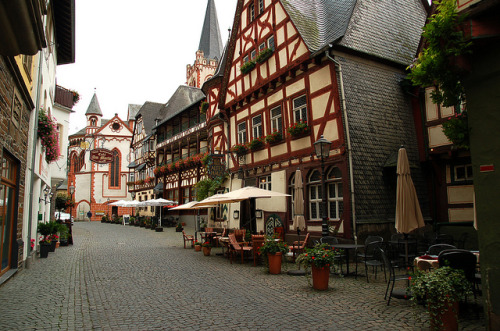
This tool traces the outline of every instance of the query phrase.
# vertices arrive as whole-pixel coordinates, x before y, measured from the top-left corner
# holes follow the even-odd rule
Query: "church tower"
[[[205,17],[198,49],[196,53],[196,59],[194,65],[187,65],[187,76],[186,85],[194,87],[201,88],[204,82],[211,78],[215,72],[222,55],[223,47],[218,21],[216,9],[214,0],[208,0]]]
[[[99,103],[95,91],[94,94],[92,98],[88,108],[85,114],[86,116],[87,121],[86,130],[86,134],[92,134],[98,130],[101,126],[101,119],[103,115],[99,105]]]

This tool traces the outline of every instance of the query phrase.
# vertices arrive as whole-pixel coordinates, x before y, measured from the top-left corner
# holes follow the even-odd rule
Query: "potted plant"
[[[45,223],[39,223],[37,228],[37,232],[41,235],[39,243],[40,243],[40,258],[47,258],[50,250],[51,242],[51,226],[48,221]]]
[[[67,246],[68,244],[68,239],[69,231],[68,227],[64,224],[58,224],[59,230],[58,228],[59,233],[59,237],[60,245],[63,246]]]
[[[248,149],[248,146],[244,144],[236,144],[229,150],[233,153],[237,154],[238,156],[242,156],[247,153]]]
[[[411,278],[410,285],[408,289],[412,296],[411,299],[415,305],[424,300],[429,311],[431,328],[433,330],[458,330],[458,303],[461,297],[471,293],[471,285],[467,280],[464,274],[463,270],[450,268],[445,266],[428,272],[422,271],[417,271]]]
[[[307,273],[309,267],[311,267],[312,273],[313,288],[317,290],[327,290],[329,281],[330,271],[330,267],[334,262],[337,256],[341,254],[341,251],[332,249],[330,245],[325,243],[326,244],[317,244],[312,248],[306,248],[304,253],[300,254],[297,258],[296,263],[303,265]]]
[[[201,251],[202,247],[202,243],[198,241],[195,241],[194,244],[195,251]]]
[[[267,237],[263,244],[259,249],[259,254],[264,254],[268,257],[269,274],[281,274],[281,265],[282,255],[289,251],[287,243],[277,240],[272,237]]]
[[[261,149],[263,146],[264,148],[264,142],[263,138],[256,138],[251,141],[250,141],[248,145],[249,149],[253,151]]]
[[[291,127],[287,128],[288,133],[293,137],[299,137],[310,133],[310,128],[307,122],[308,121],[304,121],[300,120],[300,121],[294,123]]]
[[[203,255],[204,254],[206,256],[210,256],[212,245],[209,241],[207,241],[202,244]]]
[[[265,139],[266,143],[270,144],[274,144],[281,141],[283,138],[282,133],[279,131],[276,130],[274,131],[265,137]]]
[[[247,62],[245,62],[242,66],[241,64],[240,70],[242,74],[246,74],[255,68],[256,64],[256,62],[252,60],[251,60]]]
[[[182,232],[183,228],[182,223],[180,222],[178,222],[176,228],[176,232]]]
[[[50,252],[55,252],[55,251],[59,237],[57,234],[59,230],[59,224],[54,221],[47,222],[50,232],[49,238],[51,246],[50,247]]]

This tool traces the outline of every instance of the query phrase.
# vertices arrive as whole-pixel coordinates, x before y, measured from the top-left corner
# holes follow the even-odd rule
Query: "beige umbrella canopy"
[[[397,173],[398,177],[397,182],[396,211],[395,218],[395,225],[397,232],[407,234],[416,229],[425,226],[416,191],[410,173],[410,168],[405,147],[401,147],[398,154]]]
[[[288,194],[261,189],[253,186],[248,186],[223,194],[222,196],[230,199],[234,199],[239,201],[252,198],[263,198],[280,197],[284,197],[291,196]]]

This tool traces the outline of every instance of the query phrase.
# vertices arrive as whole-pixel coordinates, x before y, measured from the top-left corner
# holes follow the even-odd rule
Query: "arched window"
[[[343,194],[342,175],[340,169],[336,167],[332,167],[326,170],[326,183],[327,205],[328,218],[332,220],[338,220],[342,217],[343,211]],[[321,172],[317,170],[313,170],[308,179],[309,216],[311,220],[318,220],[322,219],[323,214],[322,197]]]
[[[79,170],[78,165],[78,158],[76,153],[73,153],[71,157],[71,164],[73,173],[75,173]]]
[[[116,149],[112,151],[113,155],[113,159],[109,166],[110,175],[110,182],[109,186],[112,187],[119,187],[120,185],[120,155],[119,153]]]
[[[85,151],[82,151],[79,156],[78,162],[78,166],[77,171],[79,171],[83,168],[85,160]]]
[[[90,120],[90,126],[94,127],[97,126],[97,121],[96,117],[91,117]]]

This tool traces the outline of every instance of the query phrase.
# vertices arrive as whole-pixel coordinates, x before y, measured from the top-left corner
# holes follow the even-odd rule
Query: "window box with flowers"
[[[307,122],[308,121],[299,121],[295,123],[291,126],[292,127],[287,128],[288,133],[293,137],[291,138],[298,138],[310,134],[310,127]]]
[[[166,166],[158,166],[158,167],[154,169],[154,175],[157,177],[161,177],[165,174],[167,170]]]
[[[148,177],[145,179],[145,183],[148,185],[151,185],[153,182],[154,184],[155,178],[153,177]]]
[[[135,184],[138,185],[144,185],[145,181],[144,179],[140,179],[136,181]]]
[[[279,131],[275,130],[275,131],[266,136],[265,139],[266,142],[271,145],[278,143],[282,141],[283,137],[282,133]]]
[[[233,153],[237,154],[238,156],[242,156],[246,154],[248,150],[248,146],[245,144],[236,144],[229,150]]]
[[[248,73],[255,68],[256,64],[256,62],[252,60],[249,61],[244,63],[240,68],[240,70],[242,74],[246,74]]]
[[[264,62],[273,54],[274,50],[271,48],[265,48],[259,52],[259,54],[256,58],[256,62],[260,64]]]
[[[38,121],[38,136],[41,140],[41,144],[45,150],[46,156],[46,161],[49,163],[55,161],[59,158],[60,154],[59,143],[59,138],[56,121],[45,113],[45,112],[42,108],[39,112]]]
[[[469,142],[468,119],[467,113],[468,112],[464,111],[460,113],[448,118],[448,121],[442,124],[442,128],[443,132],[450,142],[451,141],[457,148],[463,148],[468,150],[470,146]]]
[[[264,146],[265,145],[264,140],[263,138],[256,138],[249,142],[248,146],[251,151],[254,151],[262,149]]]

